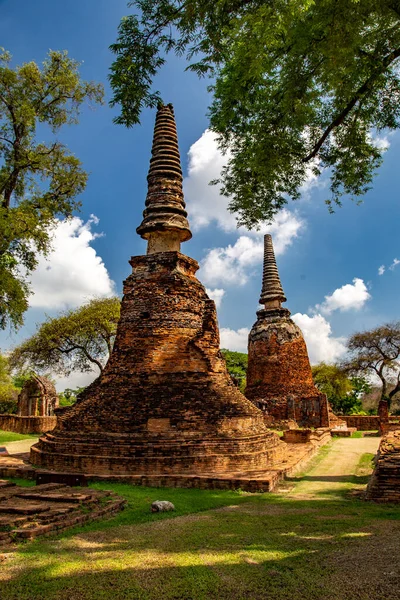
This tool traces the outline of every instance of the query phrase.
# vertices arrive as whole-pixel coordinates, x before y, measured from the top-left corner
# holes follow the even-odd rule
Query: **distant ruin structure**
[[[159,107],[157,112],[148,180],[148,191],[143,219],[137,231],[147,242],[147,255],[131,257],[132,274],[125,280],[120,319],[112,353],[103,373],[80,396],[77,403],[59,416],[56,429],[43,437],[31,450],[31,460],[33,464],[53,470],[91,474],[146,477],[157,476],[175,476],[179,485],[188,485],[188,476],[212,476],[214,487],[216,478],[265,470],[283,451],[285,444],[273,433],[266,429],[262,413],[244,397],[231,381],[219,348],[219,334],[214,301],[207,296],[205,289],[195,276],[198,266],[196,261],[180,252],[180,244],[191,237],[182,190],[182,176],[173,108],[167,105]]]
[[[18,397],[18,407],[17,412],[18,416],[29,417],[49,417],[55,415],[54,411],[58,406],[58,397],[54,385],[48,378],[33,374],[30,378],[26,380]]]
[[[261,296],[259,302],[265,307],[257,312],[257,320],[250,331],[248,343],[248,365],[246,395],[254,404],[264,412],[267,423],[271,425],[278,422],[291,421],[302,427],[329,427],[329,412],[327,398],[314,386],[307,348],[301,330],[290,317],[290,311],[281,304],[286,302],[277,267],[271,234],[264,237],[264,258]]]

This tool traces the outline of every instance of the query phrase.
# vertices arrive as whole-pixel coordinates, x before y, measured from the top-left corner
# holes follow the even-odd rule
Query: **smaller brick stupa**
[[[86,474],[125,476],[155,485],[189,485],[192,477],[203,477],[202,485],[218,486],[219,478],[225,480],[224,487],[239,476],[249,476],[256,471],[263,473],[286,447],[276,434],[266,429],[262,413],[244,397],[231,381],[219,348],[219,334],[214,300],[209,299],[203,286],[196,277],[198,262],[180,252],[180,244],[191,237],[182,190],[182,177],[175,121],[172,105],[158,107],[148,179],[148,190],[143,220],[137,231],[147,242],[147,255],[131,257],[132,273],[125,282],[119,323],[112,353],[102,375],[84,391],[76,404],[60,415],[56,429],[43,437],[30,451],[33,464],[47,469]],[[236,487],[244,487],[239,480],[235,482]]]
[[[268,424],[285,421],[294,421],[301,427],[329,427],[328,403],[325,395],[320,393],[314,385],[307,349],[301,330],[290,317],[290,310],[281,306],[286,300],[278,273],[271,235],[267,234],[264,238],[264,258],[262,288],[260,303],[265,307],[257,312],[257,321],[253,326],[249,335],[248,348],[248,364],[246,396],[264,412]]]

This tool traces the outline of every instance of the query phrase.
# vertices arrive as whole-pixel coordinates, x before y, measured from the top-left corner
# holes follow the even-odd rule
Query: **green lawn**
[[[38,435],[36,434],[28,434],[28,435],[16,433],[0,430],[0,444],[3,444],[8,442],[19,441],[29,439],[34,439],[38,437]]]
[[[126,510],[112,519],[90,524],[82,528],[66,532],[57,538],[41,539],[20,546],[16,553],[7,555],[0,568],[0,600],[137,600],[329,600],[400,600],[400,571],[398,553],[400,534],[400,506],[371,504],[351,495],[350,483],[337,482],[341,490],[330,496],[326,492],[317,492],[310,500],[295,491],[305,483],[300,481],[292,492],[284,494],[245,494],[237,492],[142,488],[119,484],[95,483],[94,488],[111,488],[129,501]],[[177,508],[176,513],[150,514],[150,503],[157,499],[171,500]],[[354,474],[358,484],[371,472],[371,454],[362,454]],[[321,456],[313,461],[308,472],[312,474],[330,450],[324,447]]]

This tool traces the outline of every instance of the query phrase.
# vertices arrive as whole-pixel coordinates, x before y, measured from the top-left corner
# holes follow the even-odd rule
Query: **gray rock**
[[[167,501],[156,501],[152,503],[151,507],[151,511],[154,512],[159,512],[174,511],[175,507],[171,502]]]

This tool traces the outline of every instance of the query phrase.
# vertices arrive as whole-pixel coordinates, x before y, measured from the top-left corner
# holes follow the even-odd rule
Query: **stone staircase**
[[[34,538],[40,535],[45,535],[88,522],[106,516],[111,516],[123,509],[126,501],[110,491],[103,491],[86,488],[72,488],[63,484],[53,483],[31,487],[22,487],[6,480],[0,480],[0,547],[15,541]]]

